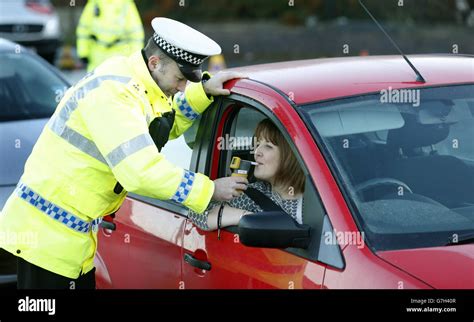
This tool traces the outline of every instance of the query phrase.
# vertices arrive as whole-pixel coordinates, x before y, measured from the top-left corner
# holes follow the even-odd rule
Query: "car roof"
[[[33,53],[28,49],[17,43],[11,41],[7,39],[3,38],[0,37],[0,53],[5,52],[11,52],[25,54],[32,58],[37,57],[37,55]],[[58,77],[66,84],[64,85],[70,86],[70,82],[64,78],[64,77],[59,71],[56,67],[45,62],[44,63],[46,67],[46,68],[52,72]],[[21,48],[20,52],[17,48]]]
[[[7,39],[3,38],[0,37],[0,51],[14,51],[17,46],[22,46],[18,44],[11,41]]]
[[[413,65],[417,68],[425,79],[426,83],[416,82],[416,74],[409,66],[402,56],[373,56],[330,58],[294,61],[241,67],[231,69],[247,74],[251,80],[265,83],[279,90],[289,96],[296,104],[300,104],[381,91],[390,87],[395,88],[410,88],[436,86],[446,84],[474,83],[474,56],[437,54],[435,55],[412,55],[408,56]],[[235,86],[248,81],[236,82]]]

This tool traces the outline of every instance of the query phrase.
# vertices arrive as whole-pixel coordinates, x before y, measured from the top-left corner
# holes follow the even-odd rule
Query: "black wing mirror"
[[[303,225],[299,224],[286,213],[279,211],[271,211],[248,215],[242,217],[238,225],[239,239],[242,244],[252,247],[277,248],[286,248],[290,247],[301,248],[308,248],[311,238],[311,227],[308,225]]]

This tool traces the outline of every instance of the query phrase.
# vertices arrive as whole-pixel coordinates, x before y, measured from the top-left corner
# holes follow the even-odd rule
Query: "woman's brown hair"
[[[280,164],[275,176],[275,180],[274,184],[280,186],[287,187],[291,195],[291,189],[292,187],[295,194],[304,192],[305,176],[297,160],[292,151],[290,146],[273,122],[268,119],[263,119],[257,126],[255,133],[256,139],[263,138],[268,141],[279,147],[280,153]]]

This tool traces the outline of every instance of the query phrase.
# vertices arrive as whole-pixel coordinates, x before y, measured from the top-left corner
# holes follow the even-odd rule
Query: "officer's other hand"
[[[214,192],[212,199],[216,201],[229,201],[236,197],[240,196],[242,193],[242,191],[247,189],[248,181],[245,177],[225,177],[214,180],[215,187]]]
[[[247,76],[241,73],[235,72],[219,72],[207,81],[203,84],[204,90],[206,94],[211,96],[226,95],[230,95],[230,91],[228,89],[224,89],[223,86],[224,83],[232,79],[239,78],[248,78]]]

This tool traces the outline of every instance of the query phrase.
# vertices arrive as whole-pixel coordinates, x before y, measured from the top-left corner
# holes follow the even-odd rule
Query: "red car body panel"
[[[344,250],[344,257],[346,262],[346,266],[343,272],[328,267],[325,274],[324,287],[330,289],[350,288],[353,289],[428,289],[432,287],[419,279],[401,270],[389,263],[382,260],[371,252],[368,247],[364,247],[360,248],[356,245],[349,245]]]
[[[103,275],[98,273],[97,285],[101,287],[149,289],[147,288],[177,289],[182,281],[181,271],[182,245],[186,219],[173,213],[157,207],[151,206],[141,201],[127,198],[121,208],[117,213],[117,217],[114,221],[118,227],[112,232],[102,227],[99,232],[99,253],[101,261],[107,266],[96,270],[108,273]],[[110,278],[110,285],[105,284]],[[109,279],[101,277],[109,275]],[[96,266],[101,263],[96,260]]]
[[[204,232],[189,221],[186,227],[184,246],[185,252],[190,253],[195,257],[212,263],[212,269],[208,271],[201,270],[189,265],[183,265],[184,282],[187,289],[223,288],[236,289],[267,289],[278,288],[282,289],[321,288],[323,280],[325,265],[310,262],[292,254],[276,249],[257,248],[247,247],[238,242],[238,235],[227,231],[221,231],[221,240],[217,241],[217,232]]]
[[[287,95],[290,95],[296,104],[300,104],[380,91],[389,87],[396,88],[414,88],[422,86],[436,86],[445,84],[470,83],[474,82],[474,64],[472,56],[444,55],[414,55],[408,57],[425,79],[426,83],[415,82],[417,76],[401,56],[375,56],[335,58],[307,60],[251,66],[234,69],[237,71],[248,74],[251,79],[255,79],[277,88]]]
[[[474,245],[461,245],[445,247],[439,247],[378,252],[379,256],[384,259],[403,270],[409,272],[436,288],[446,289],[450,288],[463,289],[474,289]]]
[[[346,266],[342,271],[319,262],[311,261],[282,250],[246,247],[238,242],[238,236],[226,230],[221,231],[221,240],[217,241],[217,232],[203,232],[184,217],[128,197],[116,217],[117,230],[107,237],[107,230],[101,229],[98,256],[96,262],[99,288],[235,288],[436,288],[473,287],[472,275],[473,249],[472,245],[381,252],[375,253],[368,247],[359,248],[354,244],[340,245]],[[225,86],[233,92],[259,102],[270,110],[282,124],[296,147],[308,169],[335,231],[358,232],[358,228],[335,179],[306,125],[292,106],[292,102],[300,104],[376,92],[390,88],[417,88],[447,84],[474,83],[474,58],[458,56],[426,56],[409,56],[412,62],[426,79],[426,83],[415,82],[416,74],[400,56],[366,57],[322,59],[254,66],[235,69],[247,74],[250,78],[230,81]],[[212,264],[212,268],[209,272],[195,268],[182,260],[185,253]],[[216,179],[219,160],[216,142],[214,142],[210,178]],[[217,136],[222,136],[224,116],[217,126]],[[126,234],[135,242],[127,244],[123,241]],[[289,96],[284,98],[278,91]]]

